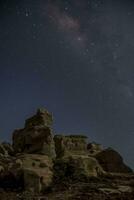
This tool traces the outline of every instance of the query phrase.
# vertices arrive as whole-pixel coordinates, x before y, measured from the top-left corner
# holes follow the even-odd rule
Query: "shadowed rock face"
[[[95,155],[103,150],[103,149],[102,145],[98,144],[94,142],[93,143],[89,143],[87,146],[87,151],[88,149],[89,154],[94,155]]]
[[[6,142],[4,142],[0,144],[0,155],[3,156],[7,156],[8,155],[13,156],[14,154],[14,150],[11,144]]]
[[[53,138],[52,130],[51,130],[50,126],[52,123],[52,115],[45,110],[41,110],[39,109],[36,114],[36,115],[32,117],[27,120],[26,121],[24,129],[16,130],[14,131],[13,136],[13,147],[16,153],[22,153],[20,152],[31,153],[37,153],[54,157],[55,156],[55,152]]]
[[[100,175],[104,174],[104,172],[100,165],[98,163],[96,159],[92,157],[81,155],[74,155],[70,156],[66,156],[58,159],[56,159],[54,166],[55,173],[54,174],[56,177],[56,179],[62,179],[60,180],[67,178],[72,178],[76,180],[80,180],[82,176],[83,177],[97,177]]]
[[[85,154],[86,156],[87,150],[87,137],[80,135],[73,135],[67,136],[57,135],[54,137],[56,153],[57,157],[63,157],[67,155],[80,155]]]
[[[53,173],[52,171],[53,165],[52,159],[47,156],[43,155],[31,154],[25,154],[17,157],[16,162],[16,163],[20,163],[21,161],[21,166],[18,167],[18,170],[21,170],[23,174],[24,184],[24,189],[27,190],[33,190],[33,192],[38,193],[45,189],[47,187],[52,183]],[[14,169],[14,166],[11,167]]]
[[[55,169],[55,174],[57,174],[57,177],[75,177],[73,178],[78,179],[82,176],[89,177],[91,176],[96,177],[101,174],[104,174],[104,172],[101,167],[98,163],[96,159],[88,156],[87,145],[87,137],[86,137],[82,135],[76,135],[64,136],[58,135],[54,137],[56,152],[57,159],[56,159],[54,167]],[[59,176],[58,174],[59,172]]]
[[[133,171],[129,168],[129,167],[124,164],[123,159],[120,155],[119,153],[114,150],[110,148],[106,149],[102,151],[95,156],[98,161],[102,167],[106,172],[124,173],[129,173]]]
[[[51,158],[47,156],[43,155],[35,154],[21,154],[14,157],[12,159],[6,158],[0,161],[0,187],[13,189],[22,188],[29,191],[32,190],[37,193],[41,192],[42,190],[51,184],[53,176],[52,167],[53,169],[53,163]]]
[[[27,128],[39,126],[51,127],[53,123],[53,119],[52,114],[47,111],[48,110],[42,109],[38,109],[36,115],[34,115],[34,116],[30,118],[25,121],[25,128]]]

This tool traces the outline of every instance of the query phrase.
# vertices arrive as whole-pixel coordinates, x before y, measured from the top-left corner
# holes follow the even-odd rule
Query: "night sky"
[[[44,107],[54,114],[54,129],[56,133],[82,133],[89,136],[89,140],[98,142],[106,146],[110,146],[116,149],[124,156],[125,160],[130,166],[134,167],[134,73],[134,0],[33,0],[0,0],[0,140],[11,140],[11,135],[14,129],[23,127],[25,119],[35,113],[36,109],[40,107]]]

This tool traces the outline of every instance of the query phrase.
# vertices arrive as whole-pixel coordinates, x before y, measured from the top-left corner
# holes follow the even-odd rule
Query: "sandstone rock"
[[[13,159],[8,162],[8,166],[7,164],[4,169],[3,165],[7,163],[6,162],[2,165],[0,169],[2,173],[0,173],[0,186],[3,185],[3,187],[7,186],[11,188],[13,187],[13,186],[17,188],[20,187],[28,191],[32,191],[31,190],[36,193],[39,192],[40,192],[46,188],[51,184],[53,177],[53,170],[52,172],[53,164],[52,159],[47,156],[43,155],[31,154],[20,154]]]
[[[22,153],[20,152],[31,153],[37,153],[46,155],[50,156],[55,157],[55,153],[54,144],[53,140],[52,133],[51,129],[47,127],[35,127],[28,129],[16,130],[13,134],[13,145],[15,152]]]
[[[45,109],[38,109],[36,115],[35,115],[32,117],[26,120],[25,124],[25,128],[29,128],[35,126],[44,126],[51,127],[53,122],[53,119],[52,114],[51,114]]]
[[[25,190],[32,190],[35,192],[40,192],[50,185],[52,183],[53,173],[52,171],[53,165],[52,159],[47,156],[41,155],[27,155],[29,154],[20,156],[20,158],[22,162],[22,169],[24,176],[24,184]]]
[[[5,150],[8,154],[8,155],[13,156],[14,154],[14,150],[11,144],[6,142],[3,142],[2,145]]]
[[[78,179],[81,177],[98,177],[96,176],[104,174],[104,172],[100,165],[98,163],[96,159],[92,157],[79,155],[71,155],[73,156],[68,156],[61,158],[57,159],[54,166],[56,178],[64,179],[65,178],[69,177],[73,178]]]
[[[103,150],[103,149],[102,145],[98,144],[94,142],[93,143],[89,143],[87,146],[87,151],[88,149],[89,154],[94,155],[95,155]]]
[[[129,168],[129,167],[125,165],[122,158],[120,154],[111,148],[107,148],[109,149],[106,149],[102,151],[95,156],[98,161],[102,167],[106,172],[122,173],[129,173],[133,171]]]
[[[74,155],[72,154],[77,155],[75,154],[79,155],[82,155],[87,153],[87,138],[86,136],[78,135],[72,135],[68,136],[56,135],[54,138],[55,144],[55,148],[57,157],[62,157],[68,155]]]
[[[3,155],[7,154],[7,152],[3,145],[1,143],[0,146],[0,154]]]
[[[133,191],[132,187],[124,185],[120,185],[119,187],[118,185],[118,190],[123,193],[131,193]]]
[[[34,195],[36,193],[40,193],[50,186],[55,184],[54,180],[59,180],[60,185],[62,181],[65,188],[68,181],[68,187],[71,191],[69,183],[74,182],[80,184],[78,190],[80,193],[81,184],[82,180],[90,181],[84,186],[87,192],[87,187],[91,187],[90,190],[91,194],[88,199],[92,196],[92,189],[97,187],[99,194],[108,194],[109,196],[117,194],[128,193],[132,193],[133,181],[132,183],[133,177],[131,173],[128,175],[132,170],[124,164],[122,157],[117,152],[110,148],[103,150],[101,145],[94,143],[89,143],[87,146],[87,137],[80,135],[67,135],[69,136],[56,135],[53,140],[53,136],[51,126],[53,121],[52,116],[48,111],[41,109],[40,108],[34,116],[26,120],[24,128],[13,132],[13,147],[8,143],[4,143],[0,144],[0,187],[7,189],[9,188],[18,189],[23,189]],[[81,196],[76,195],[81,200],[85,191]],[[55,149],[56,151],[56,160],[55,157]],[[95,182],[91,183],[92,179]],[[131,178],[131,184],[129,183]],[[65,186],[64,183],[64,178],[65,180]],[[128,174],[121,174],[126,173]]]
[[[55,149],[54,144],[52,131],[50,127],[49,126],[51,125],[52,121],[52,116],[46,111],[38,110],[36,115],[26,121],[26,123],[24,129],[16,130],[14,131],[13,136],[13,147],[16,153],[23,153],[21,152],[30,153],[37,153],[47,155],[53,157],[55,157]]]

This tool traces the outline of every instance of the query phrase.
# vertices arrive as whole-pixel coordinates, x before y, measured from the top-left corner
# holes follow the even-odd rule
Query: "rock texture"
[[[53,118],[51,113],[50,113],[45,109],[38,109],[36,115],[35,115],[32,117],[31,117],[25,121],[25,128],[27,128],[39,126],[51,127],[53,123]]]
[[[98,161],[102,167],[106,172],[124,173],[131,173],[132,171],[129,167],[124,164],[123,159],[118,152],[117,152],[111,148],[107,148],[109,149],[106,149],[102,151],[95,156]]]
[[[53,157],[55,156],[55,151],[53,137],[52,130],[50,126],[52,125],[52,116],[45,110],[39,109],[36,114],[35,116],[26,120],[24,129],[16,130],[14,131],[13,136],[13,147],[16,153],[37,153],[50,156]]]
[[[57,135],[53,136],[52,126],[53,118],[51,114],[46,109],[39,109],[34,116],[26,120],[24,128],[19,130],[15,130],[13,134],[13,144],[5,143],[0,143],[0,199],[5,200],[10,198],[10,200],[40,200],[38,199],[45,200],[75,200],[79,199],[86,200],[104,200],[108,199],[115,200],[115,199],[122,200],[130,200],[134,199],[134,175],[132,171],[123,161],[123,159],[120,154],[111,148],[103,149],[101,145],[93,142],[87,143],[87,137],[82,135]],[[6,194],[4,190],[12,191]]]
[[[86,155],[87,151],[87,137],[82,135],[70,135],[66,136],[60,135],[56,135],[54,138],[55,144],[55,148],[57,157],[63,157],[69,155],[67,156],[72,155]]]
[[[17,160],[16,158],[16,163],[20,163],[18,170],[21,170],[24,177],[24,188],[25,190],[34,192],[38,193],[42,191],[52,183],[53,176],[52,167],[53,169],[53,164],[52,159],[47,156],[43,155],[31,154],[23,154],[25,155],[18,156]],[[14,166],[13,167],[14,169]]]
[[[87,149],[89,153],[90,154],[95,156],[95,155],[103,150],[103,148],[101,144],[98,144],[94,142],[91,142],[93,143],[89,143],[87,146]]]
[[[54,166],[55,173],[56,179],[59,179],[64,180],[65,177],[72,178],[76,180],[81,178],[82,177],[97,177],[100,175],[104,174],[104,172],[100,165],[98,163],[96,159],[95,158],[81,155],[71,155],[73,156],[68,156],[58,159],[56,159]]]

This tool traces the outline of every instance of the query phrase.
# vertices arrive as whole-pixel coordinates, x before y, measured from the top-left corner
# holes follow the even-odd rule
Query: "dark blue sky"
[[[106,146],[112,146],[122,154],[127,162],[134,167],[134,156],[133,158],[134,147],[133,143],[134,139],[134,25],[134,2],[131,0],[68,0],[22,0],[4,0],[0,2],[0,112],[0,140],[10,140],[14,129],[23,127],[25,119],[31,115],[40,107],[46,107],[54,116],[54,129],[56,133],[82,133],[88,135],[90,140],[93,140]]]

